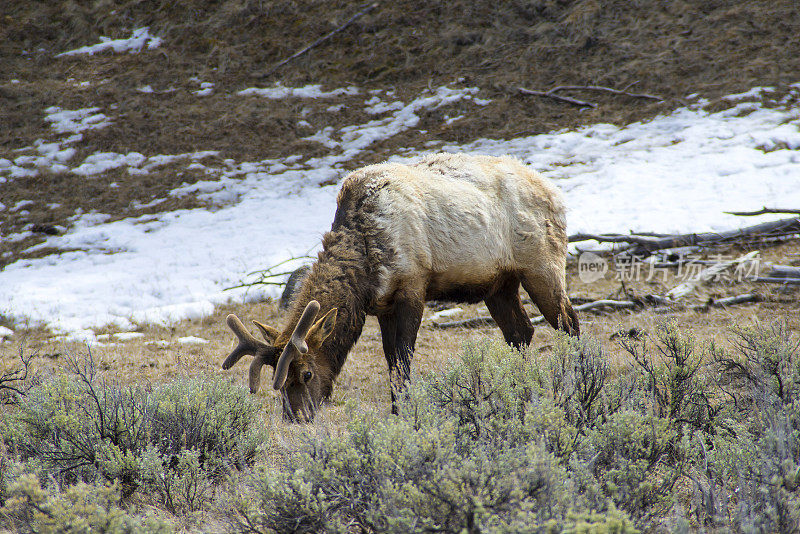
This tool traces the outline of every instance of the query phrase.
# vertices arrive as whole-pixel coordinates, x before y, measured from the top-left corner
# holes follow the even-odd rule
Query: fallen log
[[[588,311],[602,308],[621,309],[633,309],[642,307],[646,302],[655,305],[654,312],[661,313],[677,312],[681,310],[706,311],[713,307],[725,307],[760,301],[761,297],[753,292],[739,295],[717,299],[709,299],[706,303],[686,307],[659,295],[649,295],[641,301],[621,301],[604,299],[583,304],[575,307],[575,311]],[[431,327],[438,329],[463,328],[474,328],[486,326],[496,326],[491,316],[481,316],[472,318],[441,323],[431,322]],[[536,325],[545,321],[544,316],[538,315],[531,319],[531,324]],[[668,307],[668,305],[679,304],[679,309]],[[799,278],[796,283],[800,283]]]
[[[744,212],[725,212],[725,213],[738,216],[755,216],[765,214],[800,214],[800,209],[793,209],[771,208],[764,207],[761,209],[756,211]]]
[[[800,285],[800,278],[780,277],[757,277],[751,280],[755,282],[770,283],[792,285]]]
[[[709,299],[707,303],[692,306],[688,308],[697,311],[706,311],[712,307],[725,307],[740,304],[760,301],[760,296],[752,293],[718,299]]]
[[[642,234],[598,234],[582,233],[574,234],[568,238],[570,243],[594,240],[603,243],[625,243],[633,245],[629,251],[631,254],[651,253],[658,250],[689,246],[705,246],[736,241],[745,238],[764,238],[782,236],[800,235],[800,216],[776,221],[767,222],[740,229],[721,232],[709,232],[671,235],[660,237]]]
[[[800,278],[800,267],[787,266],[781,265],[773,265],[772,270],[767,276],[772,277]]]
[[[731,267],[749,263],[757,260],[758,251],[753,251],[733,260],[727,260],[718,262],[706,268],[700,272],[692,279],[686,280],[673,288],[665,295],[668,299],[675,300],[679,299],[691,293],[697,287],[719,276],[724,272]]]
[[[430,323],[433,328],[442,329],[462,327],[465,328],[475,328],[485,326],[494,326],[495,322],[491,316],[481,316],[472,318],[454,321],[440,323],[434,322]]]
[[[441,323],[432,322],[431,327],[439,329],[443,329],[460,327],[465,328],[472,328],[484,326],[493,326],[495,323],[491,316],[481,316],[479,317]],[[574,311],[586,311],[598,308],[625,309],[633,309],[640,305],[633,301],[620,301],[605,299],[596,301],[590,302],[574,307]],[[531,319],[531,324],[538,324],[544,321],[544,317],[540,315]]]

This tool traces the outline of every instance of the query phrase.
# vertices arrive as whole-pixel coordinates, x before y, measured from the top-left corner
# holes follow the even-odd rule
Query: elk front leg
[[[396,332],[396,317],[394,313],[380,314],[377,318],[380,326],[383,348],[389,371],[392,408],[392,413],[397,414],[396,398],[394,386],[393,382],[396,371],[395,371],[397,359],[395,344]]]
[[[417,334],[421,323],[424,306],[424,301],[411,294],[402,294],[397,296],[394,303],[392,315],[394,319],[394,361],[390,365],[390,379],[393,403],[392,412],[397,414],[396,398],[404,389],[407,382],[410,378],[411,366]],[[387,346],[384,340],[384,351]]]
[[[578,318],[567,295],[563,268],[558,268],[543,272],[535,271],[525,272],[521,277],[522,285],[546,320],[555,328],[561,330],[571,336],[579,336],[580,331]]]

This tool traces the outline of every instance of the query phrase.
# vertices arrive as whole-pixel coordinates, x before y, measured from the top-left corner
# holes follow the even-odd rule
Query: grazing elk
[[[386,163],[368,166],[350,173],[343,182],[331,231],[323,237],[323,248],[298,292],[282,331],[254,321],[266,340],[255,339],[234,314],[226,320],[240,342],[222,365],[227,370],[244,355],[254,355],[249,374],[250,391],[257,392],[263,365],[274,366],[273,388],[281,391],[285,418],[309,422],[322,400],[330,396],[333,383],[361,332],[367,315],[377,315],[390,374],[393,409],[396,413],[395,394],[409,378],[410,366],[426,300],[441,299],[473,303],[483,300],[508,343],[518,348],[530,343],[534,330],[518,296],[520,283],[551,325],[576,336],[580,325],[564,288],[567,241],[565,211],[559,192],[542,177],[512,157],[473,156],[461,154],[435,154],[411,164]]]

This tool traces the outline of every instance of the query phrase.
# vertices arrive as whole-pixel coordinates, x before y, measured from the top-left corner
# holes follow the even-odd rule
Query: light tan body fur
[[[375,312],[390,306],[393,292],[408,284],[421,286],[429,300],[465,286],[490,287],[496,280],[498,272],[523,272],[545,263],[549,270],[564,265],[566,240],[565,210],[559,191],[537,173],[512,157],[469,156],[461,154],[435,154],[412,165],[385,163],[365,167],[350,174],[344,183],[341,194],[345,194],[351,182],[362,188],[375,192],[377,213],[372,214],[376,226],[382,227],[395,254],[376,295]]]

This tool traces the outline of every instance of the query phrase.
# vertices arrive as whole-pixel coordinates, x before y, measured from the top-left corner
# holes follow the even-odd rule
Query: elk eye
[[[312,377],[313,376],[311,371],[307,371],[303,373],[303,380],[306,382],[308,382]]]

